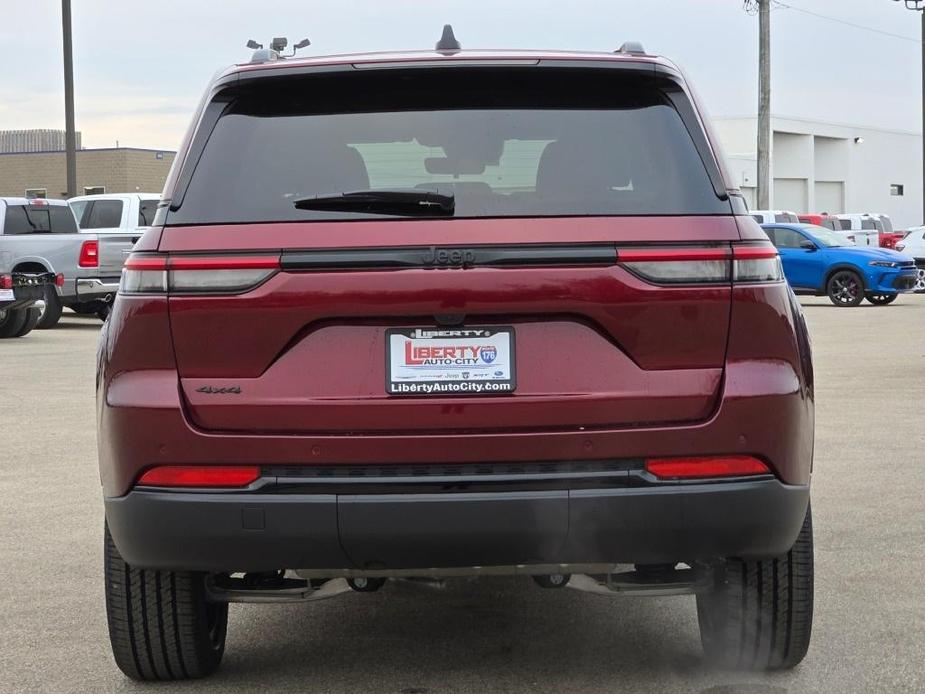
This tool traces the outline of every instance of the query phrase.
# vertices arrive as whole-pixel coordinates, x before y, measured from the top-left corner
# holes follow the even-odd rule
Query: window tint
[[[772,228],[765,228],[764,230],[767,235],[772,243],[772,244],[777,245],[775,233],[776,233],[776,229]]]
[[[419,74],[313,78],[312,84],[260,85],[237,99],[215,125],[179,209],[167,215],[170,224],[375,218],[361,211],[297,210],[292,203],[300,198],[368,189],[418,188],[454,194],[456,217],[583,215],[729,214],[729,205],[716,197],[705,167],[680,116],[664,95],[648,83],[580,73],[565,81],[544,71],[530,76],[519,73],[515,90],[510,74],[437,70]]]
[[[790,229],[782,228],[775,228],[775,238],[774,243],[777,248],[800,248],[801,244],[807,239],[797,232]]]
[[[153,224],[153,220],[158,206],[159,200],[155,199],[153,200],[141,200],[139,204],[138,226],[149,226]]]
[[[78,231],[76,221],[69,207],[60,205],[50,206],[15,205],[7,206],[6,210],[3,233],[8,235],[19,234],[46,233],[74,233]]]
[[[751,215],[753,219],[759,223],[759,224],[764,223],[764,219],[763,215],[758,214],[754,214],[752,215]]]
[[[871,219],[861,219],[861,230],[875,230],[876,226],[875,221]]]
[[[120,227],[121,223],[123,207],[123,202],[118,200],[94,200],[89,210],[85,212],[82,218],[81,228],[86,229],[95,229]]]
[[[774,221],[780,223],[797,223],[799,220],[797,216],[793,214],[787,213],[783,213],[781,214],[776,214]]]

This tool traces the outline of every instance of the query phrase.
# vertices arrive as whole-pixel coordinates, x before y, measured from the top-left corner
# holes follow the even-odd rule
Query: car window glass
[[[729,214],[729,205],[717,198],[706,169],[678,112],[659,90],[643,82],[621,81],[590,74],[560,81],[547,75],[521,76],[515,91],[501,75],[432,74],[356,76],[351,82],[313,77],[312,85],[326,88],[324,101],[311,96],[319,92],[294,84],[256,86],[232,104],[214,127],[179,207],[168,215],[168,223],[178,224],[375,218],[361,210],[297,209],[294,200],[368,189],[420,189],[454,195],[456,217],[690,214]]]
[[[123,202],[119,200],[95,200],[84,222],[81,226],[85,229],[115,228],[121,226],[121,222],[123,206]]]
[[[790,229],[782,228],[775,228],[775,245],[779,248],[800,248],[801,244],[805,239],[802,235]]]
[[[765,228],[764,230],[767,235],[771,241],[775,246],[777,245],[776,240],[776,228]]]
[[[72,212],[69,207],[62,205],[35,206],[31,205],[13,205],[7,207],[6,212],[3,232],[8,235],[42,233],[75,233],[78,229]]]
[[[153,220],[160,200],[154,199],[152,200],[141,200],[139,204],[138,226],[149,226],[153,224]]]
[[[88,208],[91,205],[91,201],[85,200],[75,201],[68,203],[71,208],[76,219],[79,225],[87,212]]]

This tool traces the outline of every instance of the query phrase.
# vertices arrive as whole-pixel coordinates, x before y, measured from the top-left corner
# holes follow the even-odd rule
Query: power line
[[[923,42],[919,39],[882,30],[826,15],[778,1],[774,3],[777,8],[792,10],[821,19],[851,27],[857,29],[915,43],[921,45]],[[746,10],[748,10],[750,3],[746,2]]]

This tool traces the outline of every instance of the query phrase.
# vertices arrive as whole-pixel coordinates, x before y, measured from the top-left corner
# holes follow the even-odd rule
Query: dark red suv
[[[374,591],[389,578],[524,574],[540,584],[622,594],[695,594],[707,659],[734,668],[788,668],[802,660],[808,646],[812,616],[812,536],[808,493],[813,447],[813,390],[809,343],[799,307],[783,279],[779,259],[727,175],[711,132],[677,66],[630,46],[613,53],[439,51],[260,61],[231,67],[211,84],[174,164],[157,217],[126,263],[118,298],[100,341],[98,380],[99,446],[106,515],[106,600],[115,662],[132,679],[201,677],[217,668],[224,649],[229,601],[305,601],[347,590]]]

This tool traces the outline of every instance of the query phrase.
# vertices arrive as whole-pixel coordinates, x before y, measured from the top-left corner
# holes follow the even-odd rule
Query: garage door
[[[844,212],[844,182],[840,181],[816,181],[815,186],[815,211],[820,212],[827,212],[833,214]]]
[[[801,213],[808,211],[807,192],[807,179],[783,178],[775,178],[773,185],[773,208]]]

